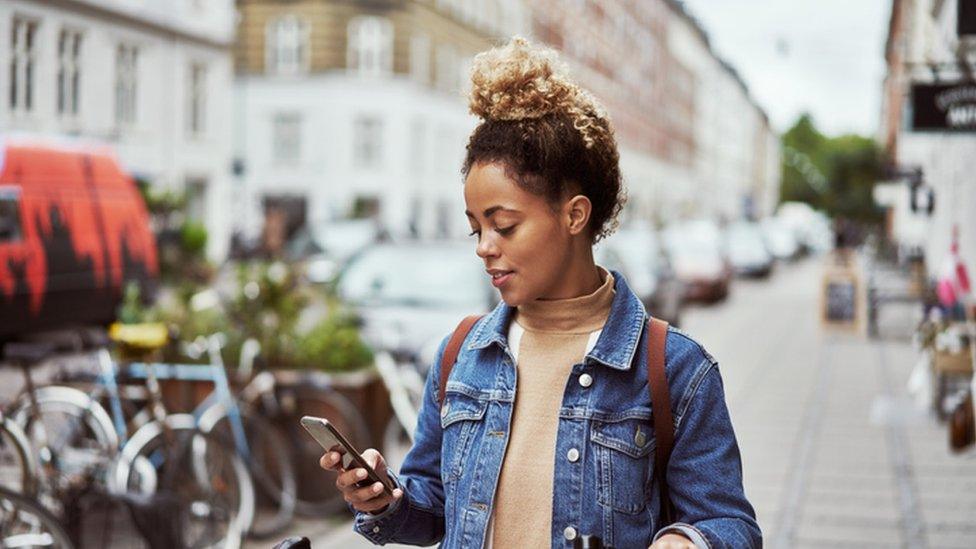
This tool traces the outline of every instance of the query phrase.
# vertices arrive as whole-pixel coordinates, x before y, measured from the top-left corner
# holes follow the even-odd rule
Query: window
[[[0,187],[0,243],[22,240],[22,228],[19,209],[20,195],[20,189],[13,187]]]
[[[273,141],[272,146],[274,162],[278,164],[294,165],[298,163],[301,157],[301,133],[302,119],[298,113],[277,113],[273,121]]]
[[[80,51],[82,35],[77,31],[65,29],[59,34],[58,47],[59,68],[58,73],[58,97],[57,105],[59,114],[73,116],[78,115],[80,72]]]
[[[188,219],[200,223],[207,221],[208,197],[208,184],[206,179],[198,177],[188,177],[185,183],[186,205],[186,215]]]
[[[21,18],[14,17],[11,36],[11,49],[9,103],[12,111],[28,112],[33,110],[34,102],[34,85],[36,46],[37,22]]]
[[[379,17],[369,16],[353,18],[348,25],[348,33],[347,66],[352,70],[364,75],[379,75],[386,74],[392,71],[393,28],[389,20]]]
[[[425,122],[423,118],[418,117],[411,122],[410,151],[411,156],[410,162],[413,173],[421,174],[425,171],[426,149],[427,148],[426,141],[427,131]]]
[[[206,102],[206,67],[198,63],[193,63],[190,67],[188,85],[188,107],[187,112],[188,130],[193,135],[199,135],[205,132]]]
[[[443,90],[452,92],[458,90],[458,83],[457,78],[460,70],[459,67],[457,50],[452,45],[443,45],[437,48],[436,63],[436,81],[437,87]]]
[[[136,120],[137,74],[137,48],[131,45],[119,44],[116,50],[116,84],[115,88],[116,98],[115,110],[116,124],[121,125],[132,125]]]
[[[428,83],[430,80],[430,50],[431,42],[429,36],[422,34],[418,34],[411,37],[410,50],[410,69],[411,77],[415,80],[422,83]]]
[[[307,22],[301,20],[295,15],[286,15],[270,22],[266,31],[266,65],[268,72],[276,74],[296,74],[307,72],[309,57],[309,26]]]
[[[382,122],[378,118],[370,116],[361,116],[355,120],[354,135],[354,162],[356,166],[366,168],[376,167],[381,163],[382,149]]]

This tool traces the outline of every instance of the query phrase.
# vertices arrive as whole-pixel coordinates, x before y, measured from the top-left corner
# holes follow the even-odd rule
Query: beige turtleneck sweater
[[[593,294],[568,299],[552,300],[537,300],[518,307],[509,331],[509,342],[516,360],[517,383],[510,437],[499,480],[486,546],[495,549],[550,547],[555,451],[559,413],[567,380],[574,364],[578,363],[592,347],[599,332],[607,320],[614,295],[614,280],[609,272],[599,267],[602,284]]]

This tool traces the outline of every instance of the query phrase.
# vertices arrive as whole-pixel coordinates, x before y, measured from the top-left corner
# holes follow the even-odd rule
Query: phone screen
[[[384,485],[384,490],[392,495],[392,488],[386,480],[380,477],[370,465],[365,461],[354,447],[325,419],[311,416],[304,416],[301,421],[303,426],[325,451],[340,453],[343,470],[362,466],[367,472],[368,478],[357,484],[362,487],[368,486],[375,482],[379,482]]]

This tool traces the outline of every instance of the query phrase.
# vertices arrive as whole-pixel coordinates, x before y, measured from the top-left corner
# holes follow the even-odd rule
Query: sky
[[[685,0],[688,11],[699,20],[711,39],[713,49],[737,69],[757,103],[769,114],[775,130],[782,132],[789,128],[802,112],[811,112],[818,128],[827,135],[857,133],[873,136],[877,129],[880,115],[881,89],[885,70],[883,53],[891,0]]]

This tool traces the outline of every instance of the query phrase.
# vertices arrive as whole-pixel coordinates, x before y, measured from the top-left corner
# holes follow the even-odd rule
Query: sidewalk
[[[870,341],[857,336],[823,334],[817,312],[820,269],[816,259],[781,268],[770,281],[738,281],[729,300],[717,306],[687,311],[684,329],[702,342],[720,362],[731,412],[742,451],[747,494],[754,503],[768,548],[887,547],[970,549],[976,546],[976,456],[956,456],[949,454],[945,427],[913,407],[904,388],[916,355],[907,340]],[[314,548],[368,548],[372,544],[352,533],[350,522],[344,522],[314,536]],[[902,329],[910,324],[910,309],[889,311],[881,321]]]

